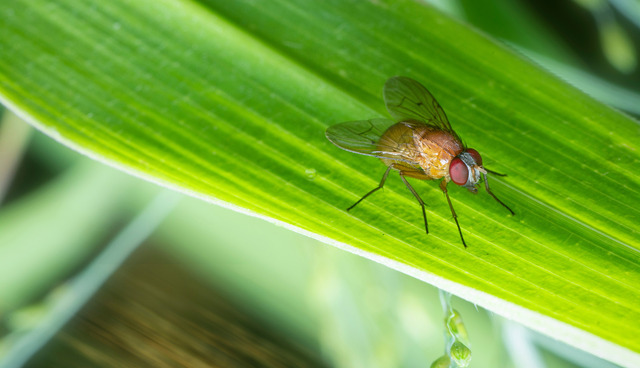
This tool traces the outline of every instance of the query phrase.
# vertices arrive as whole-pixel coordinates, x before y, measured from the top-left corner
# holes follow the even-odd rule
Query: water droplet
[[[308,180],[314,180],[316,176],[316,170],[311,168],[310,169],[306,169],[305,172],[306,175]]]

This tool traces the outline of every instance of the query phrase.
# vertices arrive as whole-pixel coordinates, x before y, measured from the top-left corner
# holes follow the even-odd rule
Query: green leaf
[[[408,1],[259,1],[115,0],[96,3],[65,0],[14,0],[0,7],[0,97],[5,104],[50,136],[96,159],[162,185],[283,224],[295,230],[396,268],[533,328],[624,365],[640,364],[640,280],[638,247],[640,210],[640,128],[636,122],[584,95],[496,43],[420,3]],[[450,185],[450,191],[469,249],[462,248],[447,203],[435,182],[411,182],[427,203],[430,234],[425,236],[419,207],[397,176],[391,175],[383,192],[377,193],[348,213],[344,210],[378,183],[385,169],[378,160],[338,150],[323,137],[328,124],[387,116],[380,92],[386,78],[404,74],[426,85],[442,105],[459,136],[482,154],[487,168],[510,175],[491,179],[493,192],[517,213],[513,217],[481,189],[478,196]]]

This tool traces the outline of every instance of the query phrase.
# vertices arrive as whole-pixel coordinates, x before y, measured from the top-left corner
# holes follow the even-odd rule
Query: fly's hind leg
[[[425,208],[425,204],[418,194],[417,193],[412,187],[407,180],[406,181],[405,175],[412,176],[411,173],[406,172],[404,171],[400,171],[399,173],[401,178],[407,187],[411,192],[417,200],[421,206],[424,220],[425,228],[427,234],[429,233],[428,229],[428,225]]]
[[[349,211],[370,195],[372,194],[383,187],[389,173],[392,168],[390,165],[385,172],[379,185],[379,186],[370,191],[361,198],[351,206],[346,210]]]

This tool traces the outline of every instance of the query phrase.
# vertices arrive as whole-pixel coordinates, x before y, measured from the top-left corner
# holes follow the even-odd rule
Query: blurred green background
[[[266,327],[301,345],[313,358],[330,367],[426,367],[443,355],[445,347],[443,313],[437,290],[408,276],[259,219],[176,194],[82,157],[33,129],[10,112],[3,109],[0,130],[0,366],[24,363],[64,326],[51,321],[70,320],[92,294],[136,247],[142,248],[135,252],[160,252],[185,271],[217,291],[239,309]],[[640,115],[640,74],[636,65],[640,43],[640,2],[630,0],[518,1],[487,0],[433,1],[440,9],[503,42],[593,96],[635,116]],[[472,367],[607,367],[613,365],[524,328],[454,297],[453,306],[462,316],[471,341]],[[93,267],[92,261],[110,251],[109,267]],[[33,364],[45,366],[46,355]]]

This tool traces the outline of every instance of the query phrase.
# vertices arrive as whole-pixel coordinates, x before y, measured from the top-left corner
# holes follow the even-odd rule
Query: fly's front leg
[[[488,182],[487,175],[483,173],[483,176],[487,193],[491,195],[494,199],[508,210],[509,210],[512,215],[515,215],[514,211],[494,195],[489,186]],[[507,176],[504,174],[498,174],[494,172],[484,169],[488,172],[499,175],[500,176]]]
[[[465,248],[467,248],[467,246],[463,237],[459,223],[457,217],[457,215],[453,207],[452,203],[448,194],[447,186],[448,182],[446,180],[442,180],[440,184],[440,187],[445,194],[452,214],[457,226],[461,240]]]

